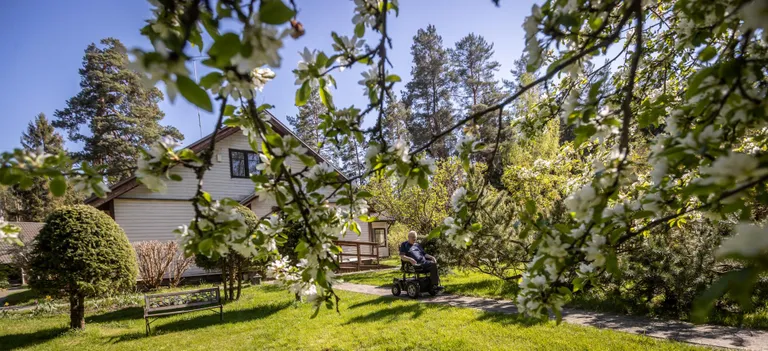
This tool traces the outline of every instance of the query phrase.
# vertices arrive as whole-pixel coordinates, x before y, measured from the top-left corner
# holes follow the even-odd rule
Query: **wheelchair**
[[[443,286],[433,286],[430,277],[430,273],[427,271],[421,270],[421,266],[417,265],[415,266],[407,261],[401,261],[401,266],[402,278],[394,278],[391,291],[394,296],[399,296],[404,290],[409,297],[414,298],[420,297],[421,293],[428,293],[432,296],[436,296],[439,292],[443,290]]]

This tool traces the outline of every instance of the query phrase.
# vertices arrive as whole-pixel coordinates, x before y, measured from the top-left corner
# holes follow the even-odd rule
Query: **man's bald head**
[[[416,231],[410,231],[408,234],[408,241],[410,244],[414,244],[416,242],[417,238],[418,235]]]

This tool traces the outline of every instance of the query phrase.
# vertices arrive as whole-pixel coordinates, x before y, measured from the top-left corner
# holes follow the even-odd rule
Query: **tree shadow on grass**
[[[501,280],[484,280],[472,282],[455,284],[446,284],[446,293],[465,294],[472,294],[475,292],[487,292],[483,295],[487,295],[488,292],[492,293],[494,297],[502,297],[507,298],[516,296],[517,292],[519,289],[517,284],[503,281]]]
[[[90,323],[98,323],[117,322],[122,321],[139,319],[143,318],[143,307],[139,306],[140,307],[130,307],[94,315],[86,316],[86,325]]]
[[[374,299],[348,306],[350,310],[372,306],[378,306],[378,310],[362,315],[351,318],[345,325],[349,324],[375,322],[384,321],[393,322],[399,319],[406,318],[414,319],[418,318],[423,314],[433,312],[437,310],[448,308],[446,306],[431,304],[426,304],[418,303],[401,305],[399,304],[394,306],[391,304],[399,299],[392,297],[380,297]],[[387,304],[388,307],[382,306]]]
[[[150,336],[178,332],[188,331],[223,324],[229,324],[249,321],[259,319],[266,318],[292,305],[290,301],[284,302],[257,306],[249,309],[227,310],[225,304],[225,310],[223,314],[223,320],[221,320],[218,311],[214,315],[213,311],[203,314],[198,315],[192,318],[178,319],[168,322],[164,322],[162,317],[153,321]],[[111,338],[109,342],[116,343],[146,337],[143,327],[141,330],[115,338]],[[143,318],[142,314],[139,318]]]
[[[4,335],[0,336],[0,350],[12,350],[29,347],[52,340],[68,330],[67,328],[62,327],[58,328],[54,328],[41,330],[32,333]]]
[[[507,313],[493,312],[484,311],[477,319],[478,321],[482,321],[500,324],[506,326],[511,325],[515,325],[527,327],[539,325],[546,323],[546,321],[538,319],[528,318],[522,314],[518,313],[511,314]]]

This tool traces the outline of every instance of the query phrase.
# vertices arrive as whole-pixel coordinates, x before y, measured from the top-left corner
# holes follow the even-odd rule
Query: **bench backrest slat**
[[[176,292],[170,293],[145,295],[145,304],[144,308],[145,312],[145,316],[154,312],[173,310],[179,310],[191,307],[202,306],[208,305],[213,306],[221,305],[220,292],[219,287],[211,288]]]
[[[218,302],[195,302],[191,303],[183,304],[164,306],[160,307],[155,307],[150,310],[150,312],[155,312],[171,310],[188,308],[191,307],[209,305],[218,305]]]
[[[188,295],[206,292],[215,292],[219,291],[219,288],[208,288],[204,289],[192,290],[183,291],[168,293],[157,294],[153,294],[145,295],[149,298],[158,297],[167,297],[183,295]]]

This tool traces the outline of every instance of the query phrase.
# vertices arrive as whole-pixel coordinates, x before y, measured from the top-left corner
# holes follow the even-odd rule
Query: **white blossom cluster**
[[[720,257],[739,256],[749,258],[757,257],[768,253],[768,228],[749,223],[739,223],[734,229],[736,234],[723,242],[720,248],[716,251],[716,255]]]
[[[0,219],[0,243],[16,244],[20,244],[20,240],[18,238],[19,233],[21,228],[4,221],[5,220]]]
[[[177,141],[172,138],[166,136],[152,144],[148,150],[144,150],[143,154],[138,160],[138,166],[135,174],[138,180],[153,192],[157,192],[164,193],[167,188],[166,179],[170,179],[170,173],[172,166],[179,161],[176,150],[180,145]]]

